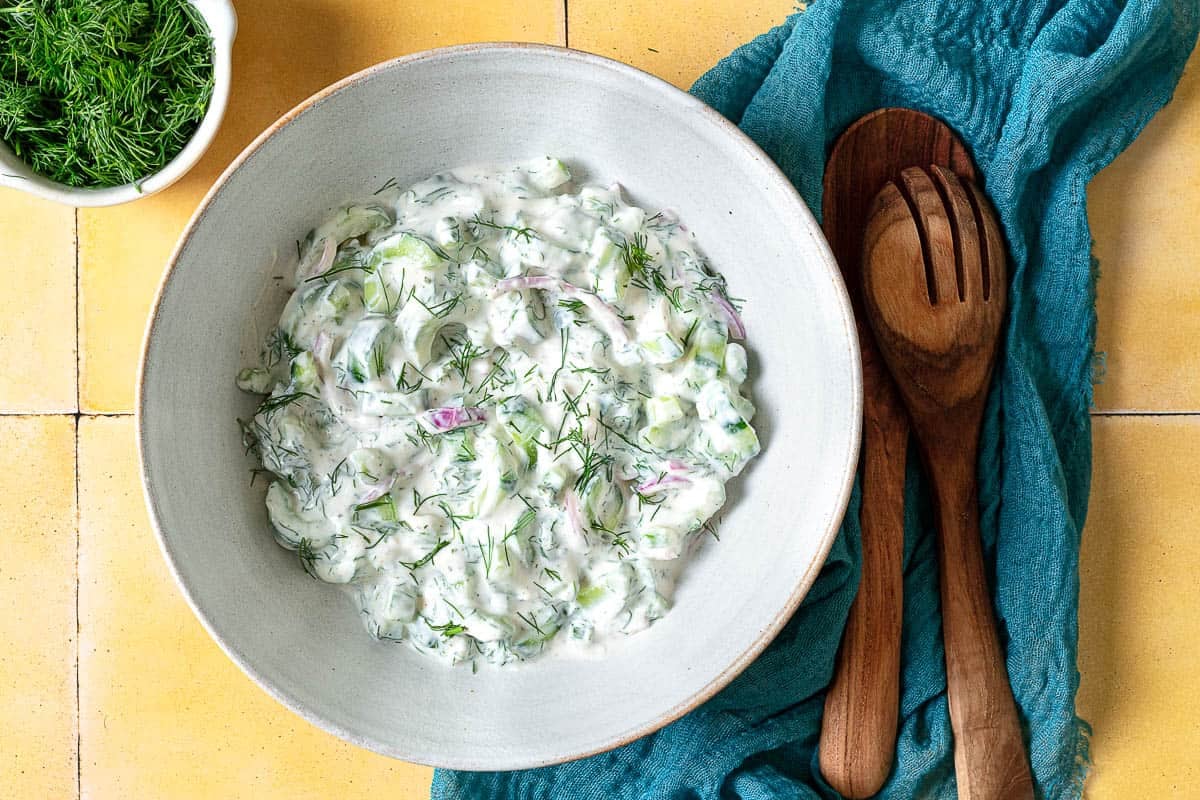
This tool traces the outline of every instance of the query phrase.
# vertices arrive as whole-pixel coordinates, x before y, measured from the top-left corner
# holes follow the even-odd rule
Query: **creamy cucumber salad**
[[[546,158],[508,169],[467,168],[434,176],[407,189],[386,185],[371,201],[341,209],[299,244],[294,290],[256,365],[238,374],[240,388],[266,397],[243,427],[245,442],[272,478],[265,503],[279,544],[297,553],[303,568],[318,579],[351,587],[369,634],[456,662],[505,664],[534,658],[559,642],[593,648],[615,635],[639,632],[666,613],[684,557],[726,500],[725,486],[759,451],[751,402],[741,393],[747,374],[744,327],[724,282],[697,251],[692,233],[669,212],[652,214],[626,203],[618,186],[573,188],[564,163]]]

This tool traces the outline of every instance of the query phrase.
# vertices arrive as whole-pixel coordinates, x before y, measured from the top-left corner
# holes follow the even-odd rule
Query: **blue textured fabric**
[[[882,106],[908,106],[939,116],[962,134],[981,170],[1011,246],[1011,314],[983,431],[980,477],[982,528],[1008,670],[1025,727],[1040,797],[1079,798],[1087,762],[1088,726],[1075,714],[1078,550],[1089,489],[1094,275],[1085,205],[1086,183],[1130,142],[1170,96],[1197,35],[1198,8],[1186,0],[860,0],[821,0],[734,53],[698,81],[692,91],[742,127],[787,173],[819,217],[823,163],[833,138],[858,116]],[[824,692],[859,573],[858,494],[826,565],[805,602],[769,649],[716,698],[661,731],[607,754],[545,769],[508,773],[437,772],[432,791],[436,800],[664,800],[837,798],[819,776],[815,752]],[[953,798],[955,793],[930,508],[917,469],[909,469],[901,722],[896,765],[881,798]]]

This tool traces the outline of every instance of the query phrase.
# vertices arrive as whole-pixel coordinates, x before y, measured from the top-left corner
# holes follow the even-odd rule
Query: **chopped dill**
[[[0,138],[35,172],[72,187],[106,187],[135,184],[159,171],[187,145],[207,111],[213,91],[213,44],[201,14],[187,0],[10,0],[0,5]]]
[[[447,639],[458,635],[464,633],[466,629],[463,625],[453,622],[449,622],[439,625],[435,625],[427,621],[427,624],[431,630],[441,633]]]
[[[501,225],[491,221],[485,221],[477,214],[472,218],[471,223],[477,226],[510,233],[516,239],[522,240],[530,244],[534,238],[541,238],[532,228],[526,227]]]
[[[256,415],[270,416],[281,409],[298,401],[303,398],[317,399],[315,396],[306,392],[295,392],[269,397],[260,404],[256,412]]]
[[[373,193],[373,195],[378,195],[389,189],[394,188],[398,186],[398,182],[396,178],[392,177]]]
[[[417,561],[411,562],[407,562],[399,561],[400,564],[411,571],[414,571],[430,563],[439,552],[450,544],[450,540],[440,540],[430,552]]]
[[[420,513],[420,510],[424,504],[430,500],[445,496],[445,493],[439,493],[426,496],[422,496],[418,490],[414,487],[412,491],[413,495],[413,506],[414,504],[413,514]]]

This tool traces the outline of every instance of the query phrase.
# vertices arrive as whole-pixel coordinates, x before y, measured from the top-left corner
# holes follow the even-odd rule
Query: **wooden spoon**
[[[826,701],[820,736],[820,769],[827,782],[847,799],[874,796],[886,781],[893,763],[898,723],[904,529],[904,488],[909,429],[907,414],[877,350],[861,301],[862,238],[872,200],[882,187],[908,167],[940,164],[971,180],[976,175],[966,148],[948,126],[929,115],[903,108],[887,108],[868,114],[851,125],[836,141],[826,166],[822,206],[824,231],[844,277],[856,312],[862,357],[864,392],[863,478],[860,521],[862,560],[859,588],[848,617]]]
[[[950,716],[955,738],[955,760],[959,797],[972,800],[1029,799],[1034,797],[1029,764],[997,634],[982,554],[976,479],[979,432],[1006,303],[1006,261],[1002,236],[987,199],[971,182],[962,182],[949,170],[909,168],[877,195],[864,238],[863,265],[864,300],[880,349],[906,405],[934,491],[939,529],[940,580]]]

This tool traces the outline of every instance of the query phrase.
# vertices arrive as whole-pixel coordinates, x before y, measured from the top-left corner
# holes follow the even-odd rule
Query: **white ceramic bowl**
[[[209,147],[219,128],[228,100],[231,74],[231,54],[237,26],[236,16],[231,0],[189,0],[205,20],[214,42],[214,86],[211,101],[203,119],[184,149],[160,170],[136,184],[97,189],[72,187],[55,182],[33,171],[0,140],[0,186],[14,188],[42,198],[77,207],[96,207],[116,205],[139,199],[167,188],[190,170]]]
[[[790,616],[814,580],[837,531],[850,491],[860,435],[861,387],[855,329],[846,293],[819,227],[788,181],[756,146],[710,108],[654,77],[597,56],[544,46],[482,45],[431,51],[382,64],[335,84],[291,112],[251,145],[217,183],[197,211],[176,250],[147,332],[138,399],[139,439],[147,501],[167,559],[194,610],[225,651],[268,692],[310,721],[356,744],[409,761],[467,769],[508,769],[548,764],[608,749],[659,728],[711,696],[756,657]],[[305,576],[294,556],[274,544],[263,506],[263,482],[252,488],[235,418],[249,416],[256,400],[237,391],[233,380],[278,316],[283,298],[273,287],[294,261],[294,242],[334,206],[367,194],[393,177],[402,185],[471,161],[505,164],[544,154],[558,154],[586,181],[622,181],[634,201],[647,208],[675,207],[744,305],[752,359],[752,389],[764,452],[732,486],[718,541],[707,541],[689,565],[671,612],[649,630],[616,643],[601,659],[543,659],[511,668],[450,668],[405,646],[372,641],[365,632],[356,608],[335,589]]]

